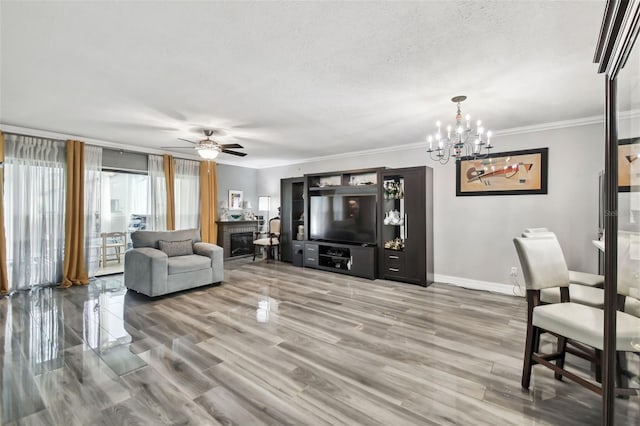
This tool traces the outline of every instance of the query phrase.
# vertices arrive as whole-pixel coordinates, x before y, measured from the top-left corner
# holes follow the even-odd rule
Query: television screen
[[[332,195],[310,196],[310,239],[347,243],[376,244],[376,229],[377,225],[376,214],[376,195],[351,195],[332,194]]]

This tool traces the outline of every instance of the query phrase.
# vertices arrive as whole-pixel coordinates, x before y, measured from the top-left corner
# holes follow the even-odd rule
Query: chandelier
[[[493,147],[491,144],[491,132],[487,130],[486,135],[481,120],[477,120],[475,129],[471,127],[471,117],[468,113],[463,119],[461,108],[461,103],[466,100],[466,96],[457,96],[450,99],[457,104],[456,122],[454,127],[448,124],[445,135],[441,129],[441,121],[436,121],[437,131],[434,135],[429,135],[427,139],[429,145],[428,152],[432,161],[436,161],[442,164],[448,163],[449,159],[453,157],[457,160],[464,158],[474,159],[487,157]]]

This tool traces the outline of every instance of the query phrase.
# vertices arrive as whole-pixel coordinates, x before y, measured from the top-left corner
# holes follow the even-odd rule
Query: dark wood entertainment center
[[[397,169],[380,168],[342,171],[313,174],[281,180],[281,255],[283,261],[291,262],[296,266],[303,266],[372,279],[380,278],[405,282],[426,286],[433,282],[433,270],[432,169],[423,166]]]

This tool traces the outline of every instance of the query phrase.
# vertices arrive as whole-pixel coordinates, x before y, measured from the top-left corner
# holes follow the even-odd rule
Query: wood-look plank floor
[[[244,259],[225,263],[225,283],[153,299],[125,291],[121,276],[101,277],[88,286],[61,290],[46,287],[0,300],[0,344],[1,425],[119,425],[123,424],[268,425],[516,425],[539,424],[566,425],[598,425],[601,417],[601,398],[570,381],[555,381],[550,370],[536,366],[530,392],[520,388],[525,321],[524,299],[436,284],[428,288],[382,280],[372,281],[278,263],[254,262]],[[639,398],[616,400],[617,425],[640,423]],[[588,375],[590,365],[569,355],[568,364]],[[630,368],[638,368],[637,359],[629,359]]]

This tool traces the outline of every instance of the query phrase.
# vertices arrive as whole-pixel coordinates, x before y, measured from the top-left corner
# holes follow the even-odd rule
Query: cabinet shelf
[[[336,260],[350,260],[350,257],[348,257],[336,255],[323,254],[319,254],[320,257],[324,257],[329,258]]]
[[[337,185],[333,186],[313,187],[308,188],[310,192],[334,191],[338,190],[343,192],[346,190],[355,192],[359,193],[366,192],[377,193],[377,189],[376,185]]]

